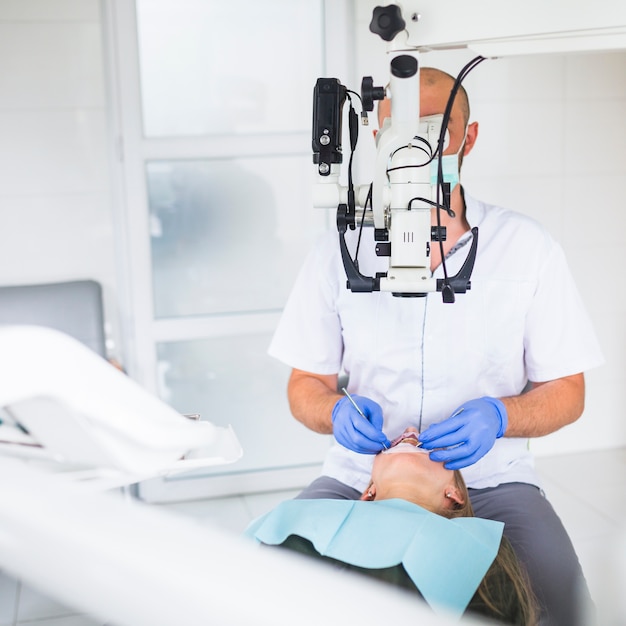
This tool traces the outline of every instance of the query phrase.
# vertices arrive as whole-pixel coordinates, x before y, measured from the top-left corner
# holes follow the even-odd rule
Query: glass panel
[[[137,0],[137,14],[144,129],[146,137],[185,135],[309,131],[312,90],[322,67],[321,0],[266,0],[259,2],[244,0],[213,1],[201,0]]]
[[[181,413],[199,413],[201,417],[221,426],[232,425],[244,451],[244,457],[234,464],[200,471],[200,475],[218,474],[320,463],[330,444],[331,438],[308,430],[290,415],[286,395],[286,384],[290,369],[266,354],[271,335],[267,333],[254,334],[159,344],[158,349],[161,397]]]
[[[172,161],[147,163],[147,173],[150,209],[155,314],[157,318],[281,309],[313,238],[324,229],[330,218],[330,211],[312,208],[312,163],[308,156],[205,161]]]

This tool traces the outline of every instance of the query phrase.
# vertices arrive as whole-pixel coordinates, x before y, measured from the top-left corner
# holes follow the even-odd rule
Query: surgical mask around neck
[[[459,183],[460,178],[459,167],[459,154],[464,149],[467,132],[466,126],[464,137],[460,147],[456,153],[447,155],[433,159],[430,164],[430,173],[431,185],[436,185],[438,180],[439,159],[441,159],[441,165],[443,177],[443,183],[450,183],[450,193]]]

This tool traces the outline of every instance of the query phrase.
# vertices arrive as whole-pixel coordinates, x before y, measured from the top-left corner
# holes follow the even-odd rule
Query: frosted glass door
[[[312,89],[311,77],[319,73],[323,51],[323,40],[321,36],[322,4],[319,0],[266,0],[254,2],[249,0],[212,1],[208,0],[140,0],[137,5],[144,129],[147,137],[183,135],[272,133],[310,130],[311,121],[309,108]]]
[[[214,476],[265,473],[321,464],[330,439],[311,432],[291,418],[285,394],[289,368],[268,357],[267,350],[275,326],[297,274],[315,238],[335,221],[332,212],[312,209],[313,166],[311,152],[312,95],[316,79],[323,75],[328,46],[323,29],[331,11],[325,0],[228,0],[135,0],[136,40],[125,49],[136,56],[137,73],[128,72],[127,95],[135,102],[136,136],[125,144],[141,167],[129,170],[137,187],[128,211],[147,210],[147,220],[131,220],[134,238],[147,237],[136,246],[146,251],[144,265],[132,279],[133,290],[143,290],[151,303],[134,329],[148,355],[142,365],[161,397],[181,413],[200,413],[201,417],[221,425],[232,425],[244,448],[244,458],[234,465],[195,472],[189,479],[168,481],[207,486]],[[211,487],[200,487],[190,497],[212,495]],[[152,480],[151,499],[161,499]],[[128,54],[122,54],[121,65],[131,62]],[[162,481],[163,493],[172,485]]]
[[[151,162],[146,165],[150,210],[152,265],[155,317],[160,318],[275,310],[282,308],[303,259],[303,251],[310,247],[313,237],[323,229],[329,217],[326,211],[312,212],[310,156]]]

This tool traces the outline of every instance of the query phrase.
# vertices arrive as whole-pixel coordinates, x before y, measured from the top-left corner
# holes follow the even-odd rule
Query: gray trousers
[[[493,488],[469,490],[471,502],[477,517],[505,522],[504,533],[511,543],[519,559],[526,568],[541,609],[540,626],[588,626],[594,623],[593,608],[587,585],[579,562],[570,539],[558,516],[539,488],[525,483],[506,483]],[[322,476],[314,481],[298,495],[297,499],[358,499],[361,495],[357,490],[330,477]]]

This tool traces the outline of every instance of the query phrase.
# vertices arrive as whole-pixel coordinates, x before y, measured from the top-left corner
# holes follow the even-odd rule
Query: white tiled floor
[[[621,539],[622,559],[626,546],[623,542],[626,529],[626,448],[552,457],[537,458],[537,468],[544,481],[546,495],[562,519],[571,536],[586,574],[591,591],[599,608],[601,626],[619,626],[612,618],[614,604],[620,601],[623,611],[624,601],[618,594],[623,592],[625,581],[611,575],[611,560],[617,541]],[[11,626],[30,624],[34,626],[103,626],[97,622],[57,603],[32,589],[0,573],[0,626]],[[294,497],[297,491],[282,491],[164,505],[156,505],[199,520],[209,520],[230,532],[241,533],[251,520],[269,510],[280,501]]]

